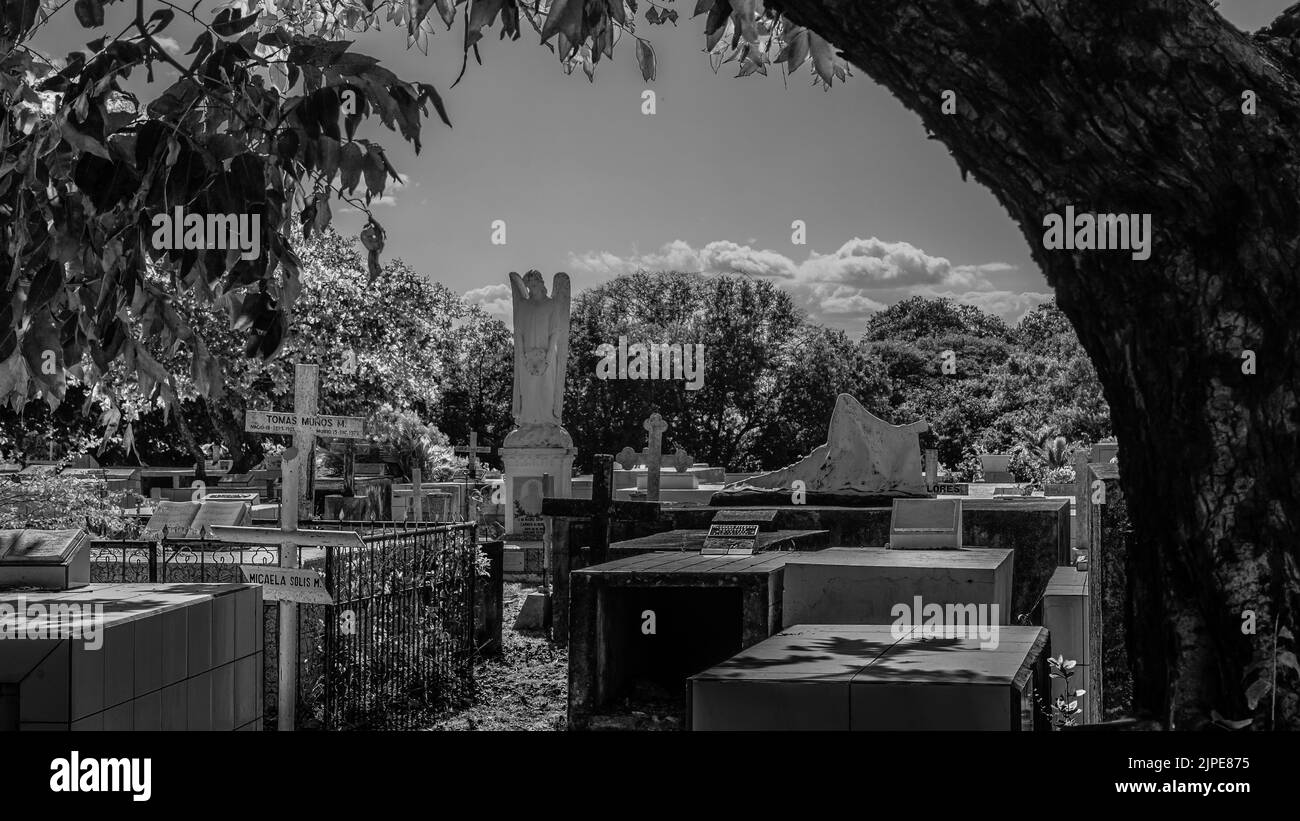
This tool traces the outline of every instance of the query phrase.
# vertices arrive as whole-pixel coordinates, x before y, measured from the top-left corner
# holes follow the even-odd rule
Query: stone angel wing
[[[512,402],[512,414],[517,421],[522,412],[522,398],[519,374],[524,347],[523,335],[519,323],[514,323],[514,352],[515,359]],[[508,276],[511,284],[513,318],[520,316],[520,306],[526,302],[528,297],[528,291],[521,276],[517,272],[511,271]]]
[[[557,383],[554,398],[554,415],[557,420],[562,420],[568,354],[569,350],[571,282],[566,272],[558,272],[553,279],[551,295],[554,305],[554,322],[551,332],[556,335],[555,345],[556,355]]]

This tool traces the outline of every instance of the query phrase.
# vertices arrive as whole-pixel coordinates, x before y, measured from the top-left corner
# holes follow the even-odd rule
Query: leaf
[[[809,48],[813,59],[814,69],[818,75],[826,85],[830,87],[834,74],[834,67],[835,59],[834,50],[830,43],[815,33],[809,31]]]
[[[1300,675],[1300,662],[1297,661],[1297,656],[1293,653],[1289,651],[1284,651],[1277,654],[1277,663],[1281,666],[1289,668]]]
[[[31,378],[40,383],[46,392],[51,408],[56,408],[63,399],[66,387],[62,349],[59,339],[58,327],[47,309],[33,317],[22,339],[23,354]]]
[[[1256,709],[1259,702],[1271,689],[1271,684],[1268,678],[1262,677],[1255,680],[1247,689],[1245,695],[1248,708],[1252,710]]]
[[[28,395],[28,385],[29,377],[26,364],[21,353],[15,350],[0,366],[0,401],[17,410],[22,408]]]
[[[809,58],[809,30],[802,27],[797,27],[785,35],[785,43],[774,62],[787,62],[787,71],[792,73],[797,69]]]
[[[217,14],[211,30],[221,37],[230,37],[242,33],[256,23],[257,18],[262,13],[260,9],[249,16],[242,16],[240,9],[223,9]]]
[[[465,36],[465,50],[473,47],[482,37],[482,31],[484,27],[490,26],[500,11],[505,0],[472,0]],[[581,10],[582,0],[576,0],[577,5]]]
[[[158,9],[152,13],[146,24],[146,28],[151,35],[155,35],[163,30],[173,20],[175,12],[171,9]],[[160,22],[156,28],[149,29],[148,25],[156,21]]]
[[[637,59],[644,81],[653,81],[656,76],[656,61],[655,54],[652,47],[648,41],[644,39],[638,38],[636,49]]]
[[[762,13],[763,9],[762,0],[730,0],[742,40],[751,44],[758,44],[758,35],[756,23],[757,15]]]
[[[1225,718],[1216,711],[1218,710],[1211,710],[1211,717],[1214,723],[1236,730],[1242,729],[1252,724],[1254,719],[1230,720]]]
[[[57,295],[63,284],[64,267],[59,261],[49,260],[36,273],[27,293],[26,312],[33,313],[46,306]],[[12,330],[7,328],[0,328],[0,333]]]
[[[74,7],[75,16],[83,28],[90,28],[101,27],[105,21],[102,0],[76,0]]]
[[[583,16],[584,0],[554,0],[542,29],[542,42],[546,41],[556,34],[563,34],[571,44],[579,44],[582,40]]]
[[[454,22],[456,13],[454,0],[436,0],[436,6],[441,17],[449,30]]]
[[[693,17],[711,10],[714,5],[714,0],[697,0],[694,10],[692,14]]]
[[[442,99],[437,91],[431,84],[419,83],[420,94],[419,101],[422,107],[425,100],[431,101],[441,120],[449,127],[452,127]]]
[[[93,154],[107,160],[112,159],[107,149],[95,138],[78,130],[73,124],[65,120],[62,124],[60,130],[63,137],[69,144],[79,152]]]
[[[368,149],[362,169],[369,195],[376,197],[383,195],[387,176],[385,164],[382,155],[382,149],[375,145],[370,145]]]
[[[341,171],[340,188],[350,194],[354,191],[361,178],[364,161],[364,155],[361,145],[355,142],[350,142],[342,146],[340,154],[340,167]]]

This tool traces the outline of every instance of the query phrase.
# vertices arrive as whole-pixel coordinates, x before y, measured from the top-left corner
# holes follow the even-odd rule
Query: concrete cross
[[[245,432],[287,434],[293,435],[293,446],[301,456],[298,467],[299,508],[310,520],[315,510],[312,475],[314,464],[313,450],[316,435],[348,439],[361,439],[365,437],[364,419],[360,417],[328,416],[319,414],[319,368],[317,364],[295,363],[294,411],[287,413],[253,410],[247,411],[245,418]]]
[[[476,483],[478,462],[477,453],[491,453],[494,449],[490,447],[478,446],[477,432],[471,431],[469,437],[469,444],[455,446],[454,453],[468,453],[467,482],[462,494],[463,520],[469,521],[469,486]]]
[[[279,549],[278,567],[292,569],[298,568],[298,545],[360,547],[365,544],[354,531],[298,531],[298,489],[300,453],[294,446],[283,451],[281,465],[283,485],[280,528],[209,525],[210,534],[218,541],[277,545]],[[279,604],[279,661],[277,730],[293,730],[295,724],[298,669],[298,654],[284,649],[296,647],[298,639],[298,606],[296,602],[281,600]]]
[[[648,445],[646,451],[647,483],[647,501],[654,502],[659,501],[660,491],[660,475],[662,463],[662,435],[667,430],[668,426],[657,412],[652,414],[642,425],[648,433]]]
[[[613,519],[652,522],[658,518],[660,511],[659,502],[613,500],[613,455],[595,454],[593,468],[592,495],[590,500],[567,498],[543,498],[541,514],[546,518],[547,531],[551,534],[553,590],[552,622],[553,634],[558,641],[568,641],[567,605],[568,597],[568,578],[572,561],[572,551],[568,535],[570,519],[587,519],[591,522],[589,540],[590,550],[588,566],[604,563],[610,542],[610,524]]]

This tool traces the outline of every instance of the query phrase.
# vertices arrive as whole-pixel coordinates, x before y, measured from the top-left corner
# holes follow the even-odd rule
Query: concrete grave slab
[[[802,624],[890,624],[896,617],[890,612],[898,603],[912,607],[917,595],[927,604],[986,607],[991,618],[993,604],[997,607],[996,624],[1010,624],[1013,620],[1011,601],[1014,558],[1012,550],[985,548],[925,551],[913,550],[898,551],[879,548],[832,548],[816,552],[795,554],[786,561],[782,601],[784,627]]]

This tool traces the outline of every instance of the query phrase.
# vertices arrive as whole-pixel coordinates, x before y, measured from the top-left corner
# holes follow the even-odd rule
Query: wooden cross
[[[458,454],[467,452],[468,456],[467,483],[462,492],[463,509],[463,517],[465,521],[469,520],[469,485],[476,483],[478,462],[477,453],[492,453],[494,448],[477,445],[477,432],[471,431],[469,437],[469,445],[457,445],[453,451]]]
[[[241,526],[209,526],[208,530],[215,539],[230,542],[277,545],[279,549],[279,568],[294,569],[298,567],[298,545],[323,546],[364,547],[362,539],[353,531],[301,531],[297,530],[299,493],[298,489],[300,452],[291,446],[283,452],[281,464],[283,487],[280,526],[276,528]],[[277,730],[293,730],[295,725],[298,654],[292,650],[298,643],[298,603],[281,600],[279,604],[279,662]]]
[[[647,501],[658,502],[660,494],[660,477],[662,462],[662,436],[668,426],[658,413],[652,413],[650,417],[644,422],[643,426],[648,432],[648,445],[646,451],[647,483]]]
[[[314,510],[313,476],[314,458],[313,453],[316,436],[331,436],[344,439],[365,439],[365,420],[360,417],[328,416],[318,413],[319,366],[315,364],[295,363],[294,412],[279,412],[252,410],[246,411],[245,432],[281,434],[293,435],[293,449],[304,456],[298,466],[297,484],[301,497],[300,508],[305,510],[307,520],[313,518]]]
[[[613,455],[597,454],[594,458],[591,499],[543,498],[541,514],[546,518],[546,526],[552,542],[552,570],[554,593],[552,611],[553,636],[567,643],[568,629],[568,581],[572,560],[568,534],[568,521],[575,518],[590,519],[590,565],[600,564],[606,560],[610,539],[610,524],[613,519],[650,522],[658,519],[661,504],[654,502],[613,500]]]

